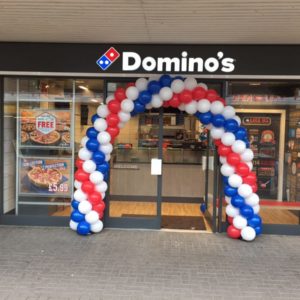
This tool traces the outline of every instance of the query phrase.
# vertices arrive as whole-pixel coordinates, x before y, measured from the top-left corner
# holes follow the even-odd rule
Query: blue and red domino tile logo
[[[99,67],[104,71],[109,68],[112,64],[114,62],[119,58],[120,54],[114,47],[110,47],[96,62]]]

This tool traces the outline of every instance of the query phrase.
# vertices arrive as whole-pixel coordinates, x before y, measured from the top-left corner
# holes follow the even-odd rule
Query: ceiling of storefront
[[[264,43],[276,43],[295,44],[300,43],[300,0],[293,0],[191,0],[0,0],[0,41],[7,41],[70,42],[83,42],[100,43],[104,42],[137,43],[224,43]]]

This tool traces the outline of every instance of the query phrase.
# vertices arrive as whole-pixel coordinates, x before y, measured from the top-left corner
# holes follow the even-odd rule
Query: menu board
[[[52,110],[34,109],[36,110],[28,109],[22,109],[20,113],[20,137],[19,146],[26,148],[39,148],[43,147],[52,148],[69,148],[70,146],[71,115],[70,111],[66,110]]]
[[[53,195],[58,196],[70,196],[72,187],[71,182],[71,176],[72,166],[70,158],[61,158],[57,159],[40,157],[42,158],[32,157],[21,157],[19,165],[19,192],[24,195],[29,194],[35,194],[41,196],[49,196]]]
[[[278,171],[280,128],[280,114],[247,113],[239,113],[243,126],[247,128],[250,146],[254,153],[254,157],[253,164],[255,173],[256,172],[258,180],[258,192],[263,198],[270,199],[277,199],[278,193]]]

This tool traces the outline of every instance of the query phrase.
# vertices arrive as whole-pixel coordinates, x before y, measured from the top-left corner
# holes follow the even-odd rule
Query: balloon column
[[[108,176],[110,155],[113,149],[113,143],[120,130],[129,121],[131,117],[148,109],[162,107],[172,107],[196,116],[211,132],[211,136],[217,148],[221,164],[221,174],[223,175],[225,199],[227,203],[226,212],[229,225],[227,233],[230,238],[241,238],[247,241],[252,241],[262,230],[261,219],[258,213],[260,209],[259,198],[257,194],[256,175],[252,170],[253,166],[252,161],[254,156],[249,143],[246,129],[241,126],[241,120],[235,113],[235,109],[231,106],[226,106],[224,100],[213,90],[208,89],[204,83],[198,84],[195,78],[189,77],[185,79],[178,76],[173,78],[168,75],[164,75],[159,78],[150,79],[140,78],[133,84],[129,84],[126,89],[118,88],[114,94],[107,97],[106,103],[99,106],[96,114],[92,117],[93,127],[89,128],[81,141],[82,147],[79,151],[78,158],[76,162],[77,170],[75,174],[75,186],[74,199],[72,203],[73,210],[71,214],[70,227],[82,235],[100,232],[103,227],[102,219],[105,206],[105,193],[107,189],[106,181]]]

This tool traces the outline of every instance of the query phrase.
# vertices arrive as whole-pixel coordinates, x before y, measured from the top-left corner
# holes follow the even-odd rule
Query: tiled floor
[[[56,299],[70,299],[74,300],[99,299],[224,299],[300,299],[300,237],[276,236],[261,236],[255,242],[249,243],[228,239],[225,235],[204,233],[185,233],[158,231],[118,230],[106,230],[100,234],[82,238],[67,228],[34,228],[0,227],[0,299],[19,300]]]

